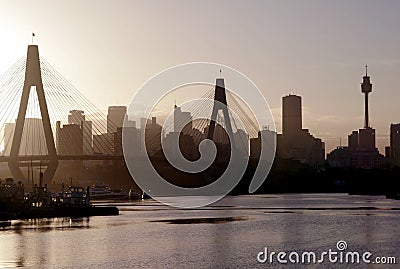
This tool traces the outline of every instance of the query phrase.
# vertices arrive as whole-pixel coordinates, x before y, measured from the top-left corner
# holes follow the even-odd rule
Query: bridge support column
[[[227,107],[226,93],[224,83],[224,79],[220,78],[216,80],[214,103],[212,114],[207,136],[208,139],[212,140],[214,136],[215,124],[217,120],[218,110],[222,110],[224,118],[226,129],[226,130],[230,136],[231,137],[233,137],[233,132],[231,124],[230,118]],[[232,143],[233,149],[235,146],[235,141],[230,141],[231,145]]]
[[[13,177],[17,179],[22,179],[24,177],[19,165],[19,154],[21,141],[30,91],[32,86],[35,86],[41,113],[44,132],[49,159],[49,163],[44,173],[44,183],[50,183],[52,180],[58,166],[58,160],[52,131],[49,116],[48,110],[43,87],[40,64],[38,46],[36,45],[29,45],[28,47],[26,63],[25,78],[18,115],[16,122],[14,134],[10,153],[9,168]]]

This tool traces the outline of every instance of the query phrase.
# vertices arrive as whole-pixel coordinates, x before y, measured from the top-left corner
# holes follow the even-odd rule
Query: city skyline
[[[376,2],[356,1],[338,1],[328,4],[311,1],[299,3],[282,1],[278,2],[255,2],[251,5],[234,1],[224,2],[185,3],[180,1],[147,3],[139,1],[128,1],[113,5],[108,2],[87,2],[83,4],[74,1],[57,3],[45,0],[40,3],[4,2],[0,15],[0,23],[4,26],[0,31],[4,39],[0,52],[0,74],[25,53],[25,46],[31,42],[31,32],[37,33],[34,41],[42,47],[43,55],[98,107],[105,111],[109,104],[128,105],[121,100],[129,100],[140,85],[153,75],[173,65],[194,61],[206,61],[219,62],[237,69],[251,78],[261,90],[272,108],[278,132],[281,132],[280,97],[291,93],[300,94],[304,98],[303,111],[303,126],[325,142],[327,153],[340,144],[354,128],[361,128],[363,123],[363,100],[359,89],[364,65],[368,64],[374,91],[370,96],[370,125],[376,129],[377,146],[382,154],[389,143],[390,124],[399,122],[400,109],[396,105],[397,74],[400,70],[400,60],[397,52],[400,42],[396,27],[400,22],[397,15],[400,8],[400,2],[386,1],[384,6]],[[160,32],[160,23],[168,30],[168,36]],[[74,54],[74,62],[69,56]],[[181,101],[178,95],[177,102]]]
[[[117,106],[111,104],[108,108],[108,112],[103,118],[99,117],[97,120],[100,125],[105,125],[104,132],[97,130],[94,133],[92,130],[92,120],[96,118],[92,118],[88,121],[85,120],[85,110],[77,110],[69,107],[69,114],[64,115],[65,119],[51,117],[57,121],[55,122],[51,122],[53,132],[56,138],[61,126],[70,128],[72,124],[82,128],[81,124],[86,123],[90,124],[90,134],[93,138],[97,137],[101,143],[112,143],[113,138],[104,137],[112,133],[117,133],[117,127],[122,128],[124,120],[129,120],[126,125],[129,127],[136,127],[136,122],[140,122],[140,126],[137,130],[143,129],[143,121],[146,121],[146,119],[142,118],[128,118],[127,110],[127,106],[117,105]],[[301,96],[297,95],[290,94],[281,97],[283,102],[281,107],[282,111],[285,111],[285,104],[284,100],[293,97],[297,97],[300,101],[294,103],[289,106],[294,105],[294,112],[289,112],[291,116],[287,117],[286,118],[290,119],[294,117],[297,119],[293,121],[291,119],[290,122],[286,124],[286,129],[291,128],[297,129],[301,131],[303,128],[302,124],[303,120],[303,107],[301,101]],[[6,121],[5,124],[10,130],[4,130],[3,138],[4,140],[4,152],[9,152],[11,145],[10,139],[14,131],[9,128],[15,124],[13,121],[9,122]],[[172,122],[168,122],[165,127],[169,130],[162,130],[162,138],[164,139],[166,135],[172,132],[176,129],[176,122],[174,122],[174,126],[170,126]],[[181,111],[181,107],[174,104],[174,118],[176,117],[175,113],[178,109],[183,116],[187,118],[191,118],[190,110],[194,108],[188,107],[190,111]],[[366,101],[364,105],[365,112],[364,119],[364,128],[369,128],[368,113],[368,99],[365,99]],[[157,121],[163,125],[166,116],[163,111],[158,110],[157,105],[154,109],[156,114],[161,115],[161,120]],[[322,141],[324,153],[321,156],[323,160],[330,152],[334,152],[336,149],[330,150],[326,150],[325,143],[326,142]],[[364,94],[364,86],[366,77],[369,84],[370,78],[367,73],[367,66],[365,66],[366,72],[363,78],[362,91]],[[285,133],[285,115],[284,112],[282,118],[278,120],[283,122],[284,129],[280,132],[276,132],[278,136]],[[389,144],[384,145],[384,151],[379,153],[389,156],[392,155],[391,153],[387,154],[387,148],[391,146],[391,140]],[[152,122],[161,128],[161,125],[156,124],[156,117],[154,115],[152,111],[152,118],[147,119],[148,122]],[[27,121],[32,120],[41,121],[41,117],[27,117],[26,119]],[[105,149],[103,145],[101,149],[97,145],[98,153],[101,152],[111,150],[109,149]],[[350,137],[354,134],[353,130],[349,135],[348,133],[349,141],[346,146],[352,147],[350,143]],[[27,125],[27,129],[34,127],[34,128],[41,127],[41,124],[36,124],[33,126]],[[343,140],[340,141],[340,147],[342,147],[347,144]],[[196,127],[198,131],[203,132],[202,128],[198,128],[197,126],[193,126],[194,130]],[[93,151],[93,149],[84,149],[83,152],[89,152]],[[84,137],[89,135],[88,131],[84,131],[83,133]],[[391,123],[390,126],[391,130],[393,125],[399,125],[395,123]],[[216,78],[217,82],[219,80],[223,81],[223,78]],[[309,132],[308,128],[305,128],[304,131]],[[373,140],[375,141],[376,137],[375,133]],[[251,135],[248,139],[252,138],[256,138],[255,136],[251,137]],[[371,148],[375,148],[375,143],[374,144]],[[88,116],[93,116],[89,112]],[[28,112],[33,115],[32,111]],[[58,137],[54,140],[58,141]],[[371,89],[366,92],[371,92]],[[245,110],[241,112],[246,113]],[[39,130],[38,133],[43,132]],[[87,140],[90,138],[83,138]],[[94,144],[93,146],[95,149],[96,147]],[[57,145],[57,151],[59,150]],[[44,154],[46,152],[42,150]],[[233,96],[229,98],[234,98]],[[369,86],[372,88],[372,85]],[[250,143],[250,139],[248,142]],[[25,128],[24,131],[25,134]]]
[[[199,1],[177,0],[34,0],[0,0],[0,157],[0,267],[57,268],[227,268],[306,267],[374,267],[397,268],[400,256],[400,239],[397,235],[400,218],[400,110],[399,102],[400,46],[400,0],[301,0],[207,0]]]

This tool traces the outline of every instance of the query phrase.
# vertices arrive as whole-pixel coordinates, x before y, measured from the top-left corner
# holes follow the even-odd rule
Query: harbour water
[[[341,240],[347,242],[347,250],[372,253],[374,257],[396,257],[396,262],[400,263],[400,201],[386,199],[382,196],[350,196],[346,194],[282,194],[278,195],[260,195],[228,197],[210,206],[193,210],[185,210],[168,207],[151,200],[112,203],[120,208],[120,216],[78,218],[64,218],[29,220],[17,220],[0,223],[0,268],[24,267],[33,268],[278,268],[282,266],[276,260],[272,263],[259,263],[256,256],[267,247],[271,251],[283,251],[290,252],[313,251],[319,254],[330,249],[337,250],[337,242]],[[319,264],[289,264],[288,268],[354,268],[367,268],[366,264],[335,264],[325,261]],[[374,268],[399,268],[395,265],[369,265]]]

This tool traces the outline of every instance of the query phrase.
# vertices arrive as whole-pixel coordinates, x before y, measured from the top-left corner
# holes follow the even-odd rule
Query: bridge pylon
[[[38,46],[36,45],[28,45],[24,84],[17,118],[13,137],[8,165],[12,176],[16,179],[21,179],[25,178],[20,168],[19,159],[19,154],[23,130],[30,92],[33,86],[35,86],[39,104],[48,154],[48,159],[49,161],[46,169],[44,172],[44,182],[49,183],[51,182],[58,166],[58,159],[55,146],[45,95],[42,80]]]
[[[219,111],[221,110],[223,114],[225,123],[226,131],[227,132],[229,136],[233,138],[233,132],[230,118],[227,106],[226,92],[223,78],[217,78],[216,81],[214,101],[214,104],[212,112],[211,119],[208,131],[207,136],[208,139],[213,140],[214,136],[215,126],[216,121],[217,123],[217,116]],[[235,148],[235,141],[234,140],[230,142],[233,148]]]

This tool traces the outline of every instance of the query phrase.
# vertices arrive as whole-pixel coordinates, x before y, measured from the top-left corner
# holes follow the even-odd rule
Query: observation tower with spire
[[[365,129],[369,127],[369,114],[368,99],[368,95],[371,91],[372,93],[372,85],[370,81],[370,77],[368,75],[368,67],[367,65],[365,66],[366,72],[366,73],[364,77],[363,76],[363,81],[361,85],[361,90],[363,94],[364,92],[365,98],[365,120],[364,127]]]

